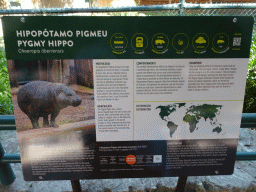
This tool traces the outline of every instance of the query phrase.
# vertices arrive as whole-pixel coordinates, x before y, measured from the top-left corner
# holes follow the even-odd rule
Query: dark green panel
[[[195,16],[187,17],[108,17],[79,17],[74,16],[70,17],[52,16],[33,16],[22,19],[19,17],[3,17],[4,37],[6,48],[7,59],[23,59],[27,60],[40,59],[67,59],[82,58],[105,59],[119,59],[180,58],[248,58],[252,33],[253,17],[237,16],[218,17],[212,16],[199,17]],[[68,37],[44,37],[43,35],[34,37],[30,35],[27,37],[17,37],[16,31],[36,31],[36,32],[45,30],[57,32],[64,31],[72,31],[73,36]],[[107,31],[107,37],[94,37],[76,37],[76,31],[88,31]],[[45,41],[44,46],[36,47],[25,47],[23,43],[18,48],[18,41],[27,41],[35,42]],[[49,47],[47,41],[59,41],[73,42],[73,46],[57,46]],[[143,46],[136,45],[136,37],[143,37]],[[36,50],[35,53],[18,53],[22,50]],[[57,50],[56,53],[43,53],[42,49],[49,50]],[[123,38],[124,42],[117,41]],[[117,48],[113,51],[113,45]],[[114,34],[116,35],[111,39]]]

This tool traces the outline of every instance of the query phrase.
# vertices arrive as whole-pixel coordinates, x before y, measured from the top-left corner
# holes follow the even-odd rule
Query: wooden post
[[[182,176],[178,178],[178,183],[177,184],[176,191],[174,192],[184,192],[187,180],[187,176]]]
[[[73,192],[81,192],[82,190],[81,191],[81,186],[79,180],[71,180],[71,184],[72,186]]]

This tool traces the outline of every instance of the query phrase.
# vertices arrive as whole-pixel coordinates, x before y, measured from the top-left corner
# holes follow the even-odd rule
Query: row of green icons
[[[154,35],[151,41],[152,47],[156,52],[161,52],[167,49],[169,45],[169,38],[163,33],[159,33],[155,35]],[[187,48],[189,44],[189,37],[184,33],[178,33],[173,37],[172,41],[172,45],[177,52],[185,51]],[[126,36],[121,33],[116,33],[111,37],[110,44],[114,51],[122,51],[127,47],[128,43]],[[209,37],[204,33],[199,33],[194,36],[192,40],[192,44],[195,50],[195,51],[200,52],[204,51],[209,45]],[[145,34],[141,33],[138,33],[133,36],[131,40],[131,44],[134,50],[137,51],[144,51],[148,46],[148,39]],[[229,45],[229,37],[224,33],[217,33],[213,39],[212,43],[214,48],[219,51],[225,50]]]

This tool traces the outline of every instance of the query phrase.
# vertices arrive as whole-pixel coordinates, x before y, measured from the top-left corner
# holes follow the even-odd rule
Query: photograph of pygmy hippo
[[[63,84],[57,83],[52,83],[44,81],[33,81],[24,85],[18,90],[17,99],[18,105],[21,110],[28,116],[32,124],[33,128],[39,128],[39,122],[38,124],[39,117],[43,117],[43,127],[57,127],[55,120],[61,110],[69,105],[75,107],[79,106],[81,104],[82,100],[72,89]],[[50,124],[48,120],[48,115],[52,116],[51,117]]]
[[[93,69],[92,59],[59,60],[55,59],[48,60],[7,60],[11,86],[11,90],[14,110],[15,120],[17,131],[22,131],[41,128],[58,128],[73,123],[86,121],[95,119],[94,100]]]

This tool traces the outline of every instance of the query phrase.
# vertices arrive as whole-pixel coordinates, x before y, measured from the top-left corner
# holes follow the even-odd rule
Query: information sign
[[[45,16],[27,17],[3,17],[4,38],[9,70],[16,125],[24,176],[26,181],[47,180],[59,180],[121,178],[186,176],[215,175],[228,175],[233,173],[241,119],[253,23],[252,17],[143,17],[109,17]]]

